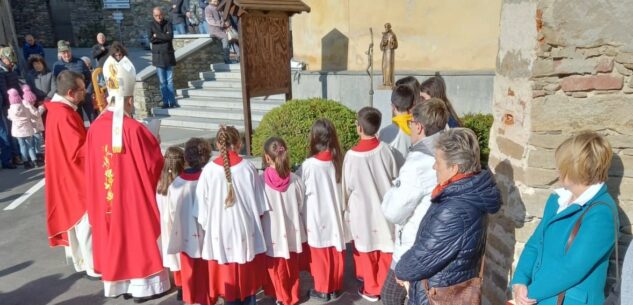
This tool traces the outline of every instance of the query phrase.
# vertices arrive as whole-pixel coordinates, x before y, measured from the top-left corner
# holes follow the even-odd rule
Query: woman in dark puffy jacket
[[[395,269],[396,276],[401,283],[409,282],[409,305],[429,305],[421,279],[428,279],[430,287],[446,287],[461,283],[478,276],[482,256],[484,252],[487,221],[487,215],[495,213],[500,209],[501,197],[492,174],[487,170],[482,170],[479,158],[480,152],[476,136],[469,128],[455,128],[444,132],[437,138],[434,168],[436,172],[438,183],[432,194],[431,206],[420,224],[414,246],[402,256]]]

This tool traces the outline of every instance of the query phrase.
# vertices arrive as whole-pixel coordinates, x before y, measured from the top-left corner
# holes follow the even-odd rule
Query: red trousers
[[[185,253],[181,252],[180,256],[181,262],[181,268],[180,275],[182,283],[182,294],[184,303],[189,304],[214,305],[218,299],[215,298],[211,298],[208,292],[209,285],[208,266],[208,262],[200,258],[191,258]]]
[[[295,305],[299,303],[299,283],[300,261],[299,257],[301,254],[290,252],[290,259],[272,257],[266,256],[266,266],[269,281],[264,286],[265,293],[276,298],[280,302],[284,305]]]
[[[242,264],[234,263],[220,264],[216,261],[212,260],[208,261],[209,294],[211,298],[216,299],[221,296],[227,302],[241,301],[250,296],[255,295],[263,283],[266,275],[265,264],[265,254],[258,254],[252,261]]]
[[[339,252],[335,247],[319,248],[310,247],[310,270],[314,280],[315,290],[322,293],[330,293],[342,290],[344,267],[344,252]]]
[[[375,296],[379,296],[386,278],[389,271],[392,258],[392,253],[385,253],[380,251],[364,252],[353,251],[353,255],[355,266],[357,276],[363,279],[364,286],[363,289],[365,294]]]

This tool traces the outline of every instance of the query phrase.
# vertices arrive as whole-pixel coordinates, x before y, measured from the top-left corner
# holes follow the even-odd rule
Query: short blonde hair
[[[473,131],[467,128],[453,128],[441,133],[436,141],[435,148],[441,150],[444,154],[448,165],[458,165],[458,173],[466,174],[471,173],[476,173],[480,172],[482,168],[480,160],[480,149],[477,137]]]
[[[555,158],[561,179],[567,178],[571,182],[589,185],[607,181],[608,176],[608,171],[610,167],[612,158],[612,148],[608,141],[601,135],[593,131],[583,131],[578,134],[567,139],[556,149]]]

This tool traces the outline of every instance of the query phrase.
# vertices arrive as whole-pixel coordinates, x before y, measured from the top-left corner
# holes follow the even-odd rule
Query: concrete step
[[[238,62],[238,64],[231,64],[217,63],[215,64],[211,64],[210,67],[212,71],[221,72],[233,72],[235,71],[240,72],[241,70],[241,66]]]
[[[238,72],[221,72],[208,71],[204,72],[200,72],[199,77],[203,80],[233,80],[238,79],[236,80],[241,80],[241,72],[237,71]]]
[[[227,79],[225,80],[219,80],[211,81],[199,80],[189,81],[189,86],[193,88],[209,88],[213,89],[220,88],[233,88],[241,90],[242,88],[241,80],[237,79]]]
[[[241,111],[243,108],[243,100],[240,98],[215,98],[213,99],[197,97],[191,97],[187,98],[180,98],[176,101],[182,106],[195,106],[199,107],[239,109]],[[284,101],[276,100],[265,100],[254,98],[251,101],[251,110],[254,111],[256,110],[267,111],[271,110],[276,107],[283,105]]]
[[[191,117],[175,116],[159,115],[155,117],[161,120],[161,125],[164,126],[209,130],[213,137],[219,129],[221,124],[233,126],[237,128],[240,132],[244,132],[244,127],[243,120],[212,119],[204,118]],[[258,126],[258,122],[253,122],[254,127]]]
[[[189,88],[185,89],[178,89],[177,92],[178,95],[184,97],[195,97],[218,98],[241,98],[242,94],[241,90],[234,88],[217,88],[212,90],[204,88]],[[278,94],[265,97],[258,97],[255,99],[274,100],[285,100],[285,94]]]
[[[171,116],[193,118],[223,119],[230,120],[237,120],[244,121],[243,109],[220,108],[214,107],[214,108],[195,106],[182,106],[179,108],[172,108],[164,109],[157,107],[152,109],[153,116]],[[253,121],[261,121],[267,111],[251,110],[251,117]]]

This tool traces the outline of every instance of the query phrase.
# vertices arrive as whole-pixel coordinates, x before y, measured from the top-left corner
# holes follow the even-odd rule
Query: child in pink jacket
[[[10,105],[8,112],[8,117],[12,122],[11,135],[17,139],[20,147],[20,151],[22,158],[24,161],[24,168],[29,169],[34,167],[34,162],[36,159],[35,149],[33,143],[34,127],[32,121],[32,116],[30,112],[23,104],[22,99],[16,89],[9,89],[8,93]]]
[[[34,128],[33,143],[36,155],[37,158],[35,162],[38,167],[44,166],[44,160],[43,139],[44,126],[42,118],[42,113],[44,112],[44,108],[41,104],[39,107],[36,106],[37,98],[35,94],[31,90],[30,86],[25,84],[26,85],[22,85],[23,99],[23,105],[28,109],[31,114],[31,121]]]

